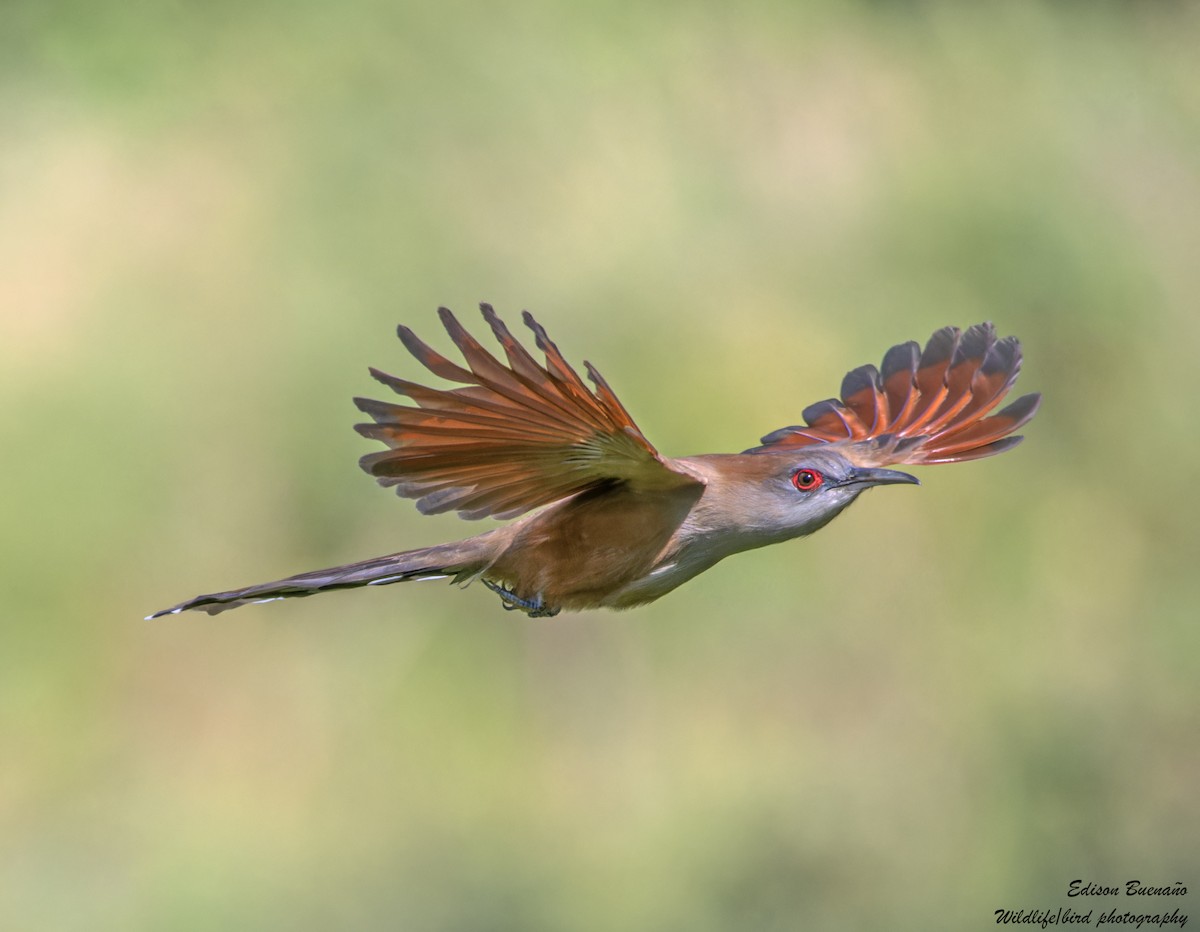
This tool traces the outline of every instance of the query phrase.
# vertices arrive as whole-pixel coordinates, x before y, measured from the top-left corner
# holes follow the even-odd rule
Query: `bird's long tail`
[[[146,617],[150,619],[191,610],[202,610],[211,615],[247,604],[308,596],[327,591],[376,585],[385,585],[413,580],[447,578],[455,582],[467,582],[483,573],[494,560],[496,549],[492,531],[466,540],[388,555],[331,568],[307,572],[279,580],[227,591],[201,595]]]

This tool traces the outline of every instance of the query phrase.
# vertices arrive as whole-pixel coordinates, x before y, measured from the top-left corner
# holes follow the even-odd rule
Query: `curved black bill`
[[[917,478],[909,474],[895,470],[883,468],[869,468],[855,467],[842,484],[851,485],[870,486],[892,484],[921,484]]]

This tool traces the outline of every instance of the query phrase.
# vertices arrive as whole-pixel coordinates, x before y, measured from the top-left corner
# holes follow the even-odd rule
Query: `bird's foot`
[[[511,590],[485,578],[481,580],[485,586],[498,594],[505,610],[523,610],[530,618],[552,617],[557,615],[561,609],[557,607],[547,607],[540,594],[534,599],[530,600],[519,597]]]

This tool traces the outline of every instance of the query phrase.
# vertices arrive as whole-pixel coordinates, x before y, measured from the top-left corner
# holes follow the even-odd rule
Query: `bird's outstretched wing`
[[[374,378],[413,401],[412,407],[356,397],[355,404],[375,422],[355,426],[361,435],[384,442],[390,449],[363,456],[359,464],[383,485],[394,487],[399,495],[416,499],[419,511],[429,514],[456,510],[464,518],[512,517],[588,489],[621,482],[641,488],[667,488],[699,482],[685,467],[659,456],[595,368],[585,363],[594,391],[583,382],[528,311],[523,316],[547,362],[541,366],[512,335],[488,303],[481,312],[507,356],[507,366],[482,347],[446,308],[439,308],[439,317],[468,364],[466,370],[433,350],[402,325],[398,336],[412,355],[436,376],[468,387],[436,390],[371,369]]]
[[[963,331],[951,326],[934,332],[923,351],[915,341],[898,345],[887,351],[880,369],[868,364],[848,372],[842,384],[841,399],[830,399],[811,405],[801,414],[807,424],[782,428],[767,435],[751,453],[780,452],[813,444],[834,444],[855,465],[926,464],[966,461],[1000,453],[1021,442],[1022,436],[1009,436],[1032,418],[1041,402],[1040,393],[1022,396],[995,414],[990,414],[1014,385],[1022,360],[1020,343],[1014,336],[998,340],[992,323],[982,323]]]

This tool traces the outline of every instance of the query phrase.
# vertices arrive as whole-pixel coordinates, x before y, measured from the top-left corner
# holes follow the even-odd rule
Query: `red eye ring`
[[[792,478],[793,485],[800,491],[809,492],[818,488],[824,482],[824,476],[819,472],[815,470],[807,468],[801,468],[795,472]]]

